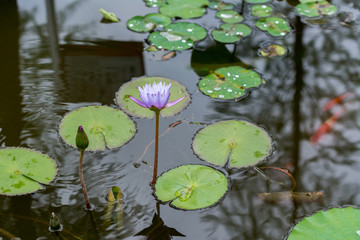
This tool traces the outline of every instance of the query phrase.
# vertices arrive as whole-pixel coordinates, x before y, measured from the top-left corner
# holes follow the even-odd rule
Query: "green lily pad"
[[[326,1],[319,1],[315,2],[308,2],[299,4],[296,6],[296,10],[299,15],[309,17],[317,17],[327,15],[334,15],[337,11],[337,7],[333,5]]]
[[[278,37],[282,37],[287,35],[290,31],[290,26],[287,20],[283,18],[275,17],[267,17],[269,18],[265,18],[259,19],[256,23],[256,27],[257,27],[261,30],[266,32],[272,36]]]
[[[237,23],[243,21],[243,17],[237,12],[233,10],[221,10],[216,13],[216,17],[221,19],[223,22],[228,23]]]
[[[287,49],[283,46],[276,44],[267,44],[263,46],[262,46],[259,52],[260,55],[266,57],[270,57],[283,56],[287,53]]]
[[[138,86],[142,87],[146,84],[153,84],[153,82],[159,83],[161,81],[167,85],[171,83],[170,96],[169,102],[173,101],[185,96],[185,98],[175,105],[171,107],[164,109],[160,111],[160,116],[165,117],[172,116],[180,112],[189,104],[190,100],[190,95],[187,91],[185,87],[177,81],[165,78],[159,77],[140,77],[133,80],[122,85],[120,89],[116,95],[116,99],[117,103],[124,111],[133,116],[143,118],[148,118],[150,119],[154,117],[154,112],[146,108],[140,106],[128,97],[131,96],[140,100]]]
[[[254,71],[243,68],[239,66],[231,66],[217,69],[214,73],[211,73],[199,81],[198,85],[200,90],[205,94],[213,98],[224,99],[235,99],[239,98],[244,97],[247,89],[256,87],[261,86],[262,80],[258,73]]]
[[[204,15],[206,11],[206,7],[209,3],[209,1],[207,0],[167,0],[167,5],[160,7],[159,11],[163,14],[167,15],[171,17],[176,17],[184,19],[195,18],[196,18],[200,17]]]
[[[300,222],[299,221],[291,231],[287,239],[290,240],[327,240],[360,239],[360,228],[359,224],[360,220],[360,210],[353,207],[346,207],[342,208],[334,208],[324,211],[320,211],[311,216],[303,218]]]
[[[251,14],[256,17],[268,17],[272,14],[273,10],[274,9],[270,6],[266,5],[255,5],[251,6]]]
[[[250,35],[252,31],[250,27],[248,25],[244,24],[222,24],[218,30],[213,30],[211,34],[216,41],[224,43],[233,43],[241,40],[242,38]]]
[[[151,7],[160,7],[166,5],[166,0],[144,0],[146,4],[146,6]]]
[[[160,201],[167,202],[171,201],[170,205],[176,208],[187,210],[192,210],[204,208],[214,205],[223,197],[228,190],[229,182],[225,175],[219,171],[207,166],[199,165],[183,165],[162,174],[157,180],[155,187],[155,195]]]
[[[61,137],[66,143],[75,148],[76,148],[76,143],[75,141],[78,127],[82,126],[89,139],[89,145],[85,150],[92,151],[97,151],[99,150],[104,151],[106,148],[111,149],[118,148],[126,143],[134,136],[136,129],[134,122],[123,112],[121,110],[105,106],[90,106],[77,109],[67,114],[61,121],[59,128],[59,133]]]
[[[267,3],[273,0],[245,0],[246,3],[258,4]]]
[[[39,190],[44,189],[43,184],[49,184],[55,177],[58,171],[56,162],[48,156],[40,152],[31,149],[21,148],[4,148],[0,150],[0,195],[6,195],[10,196],[28,194]]]
[[[210,9],[219,10],[230,10],[234,8],[234,5],[230,3],[225,3],[221,1],[217,0],[213,0],[215,1],[210,1],[208,6]]]
[[[268,157],[272,149],[272,143],[269,134],[261,128],[255,125],[245,121],[227,120],[229,121],[222,121],[208,126],[200,130],[195,136],[192,147],[195,153],[200,158],[212,164],[224,167],[228,161],[229,168],[240,168],[255,165]]]
[[[130,19],[127,24],[128,28],[134,31],[139,32],[147,32],[151,31],[156,28],[154,27],[159,27],[161,28],[166,26],[170,24],[172,19],[165,15],[157,13],[151,13],[144,16],[136,16]]]
[[[168,25],[165,29],[165,31],[159,32],[154,32],[150,34],[148,40],[159,49],[174,50],[183,50],[191,48],[194,44],[194,42],[204,39],[206,37],[207,33],[205,29],[197,24],[184,22],[178,22]]]

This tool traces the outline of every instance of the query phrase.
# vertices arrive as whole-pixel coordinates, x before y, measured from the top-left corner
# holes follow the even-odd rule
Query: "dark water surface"
[[[203,58],[204,50],[214,43],[209,37],[193,50],[179,52],[175,58],[163,62],[151,60],[151,54],[143,53],[145,35],[127,30],[126,23],[131,17],[157,11],[157,9],[147,8],[142,0],[60,0],[56,1],[24,0],[1,0],[0,5],[1,45],[0,84],[0,145],[35,148],[51,155],[60,164],[60,171],[53,185],[44,190],[30,195],[14,197],[0,196],[0,228],[22,239],[144,239],[134,235],[150,225],[157,208],[149,183],[152,175],[153,147],[149,148],[143,159],[148,165],[139,160],[147,144],[154,138],[154,120],[133,118],[139,131],[128,144],[119,149],[97,153],[85,153],[84,173],[91,202],[97,207],[92,215],[83,210],[84,202],[77,170],[79,153],[61,142],[57,133],[57,127],[64,114],[79,107],[90,105],[114,105],[115,93],[123,83],[140,76],[160,76],[177,80],[186,86],[192,97],[189,107],[176,116],[160,120],[160,133],[166,130],[170,124],[178,120],[208,123],[226,119],[248,120],[265,128],[273,137],[275,149],[272,155],[264,165],[290,168],[297,182],[296,191],[322,191],[325,195],[324,202],[299,205],[272,205],[258,200],[257,193],[280,190],[279,186],[270,185],[252,169],[229,170],[231,189],[222,202],[214,207],[199,211],[180,211],[163,204],[159,206],[160,215],[165,225],[187,236],[173,238],[195,240],[282,239],[298,218],[329,206],[360,205],[360,130],[359,100],[360,90],[360,51],[359,30],[360,6],[358,1],[342,0],[331,1],[339,7],[339,15],[320,24],[312,22],[302,23],[296,16],[294,7],[284,1],[273,1],[276,11],[287,16],[294,29],[288,37],[274,40],[288,47],[289,53],[286,57],[269,59],[257,56],[258,45],[271,39],[256,29],[251,37],[241,42],[234,52],[236,57],[262,74],[267,83],[240,102],[213,100],[199,92],[197,85],[199,78],[195,65]],[[193,135],[204,126],[192,124],[180,124],[160,139],[159,173],[183,164],[206,164],[195,156],[191,148]],[[310,138],[319,126],[339,109],[324,112],[323,107],[330,99],[352,90],[353,96],[347,100],[345,111],[331,130],[315,145],[310,144]],[[123,203],[119,210],[120,220],[110,219],[106,212],[106,192],[114,185],[119,186],[124,194]],[[64,238],[48,232],[48,221],[52,211],[58,216],[67,232]],[[209,29],[216,28],[220,23],[212,9],[205,16],[193,21]],[[122,22],[114,24],[101,24],[100,8],[116,13]],[[218,47],[224,51],[223,58],[230,55],[234,48],[232,44]],[[133,167],[136,162],[141,164],[139,168]],[[239,7],[241,1],[233,1]]]

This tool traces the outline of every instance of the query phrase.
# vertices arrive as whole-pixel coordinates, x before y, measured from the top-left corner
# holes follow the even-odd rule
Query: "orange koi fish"
[[[336,105],[340,103],[342,103],[342,101],[350,95],[352,94],[351,92],[347,92],[333,99],[326,104],[323,109],[325,111],[329,110],[335,106]]]
[[[342,107],[339,111],[338,111],[332,116],[324,123],[322,124],[311,138],[311,142],[312,144],[316,144],[322,136],[330,131],[335,123],[336,123],[339,117],[340,117],[344,110]]]

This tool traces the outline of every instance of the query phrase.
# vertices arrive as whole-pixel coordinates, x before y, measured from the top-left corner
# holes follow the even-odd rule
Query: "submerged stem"
[[[159,117],[160,111],[155,111],[156,120],[155,127],[155,143],[154,160],[154,168],[152,182],[152,186],[154,186],[156,182],[157,177],[158,161],[158,154],[159,136]]]
[[[84,197],[86,202],[86,208],[87,210],[91,210],[92,208],[88,198],[88,196],[84,179],[82,167],[82,163],[84,154],[84,150],[82,150],[80,151],[79,168],[79,175],[83,192],[84,193]]]

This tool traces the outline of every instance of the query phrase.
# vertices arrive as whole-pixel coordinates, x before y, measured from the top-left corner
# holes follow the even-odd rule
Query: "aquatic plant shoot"
[[[159,131],[159,114],[162,109],[171,107],[175,105],[185,98],[185,96],[182,97],[173,101],[169,102],[168,103],[170,96],[171,82],[168,86],[160,81],[159,83],[153,82],[153,85],[146,84],[142,87],[139,86],[138,89],[140,93],[139,97],[143,100],[141,101],[131,96],[128,97],[135,102],[143,108],[147,108],[154,112],[156,117],[155,130],[155,143],[154,164],[154,168],[152,182],[152,186],[154,186],[156,182],[158,165],[158,153]]]

